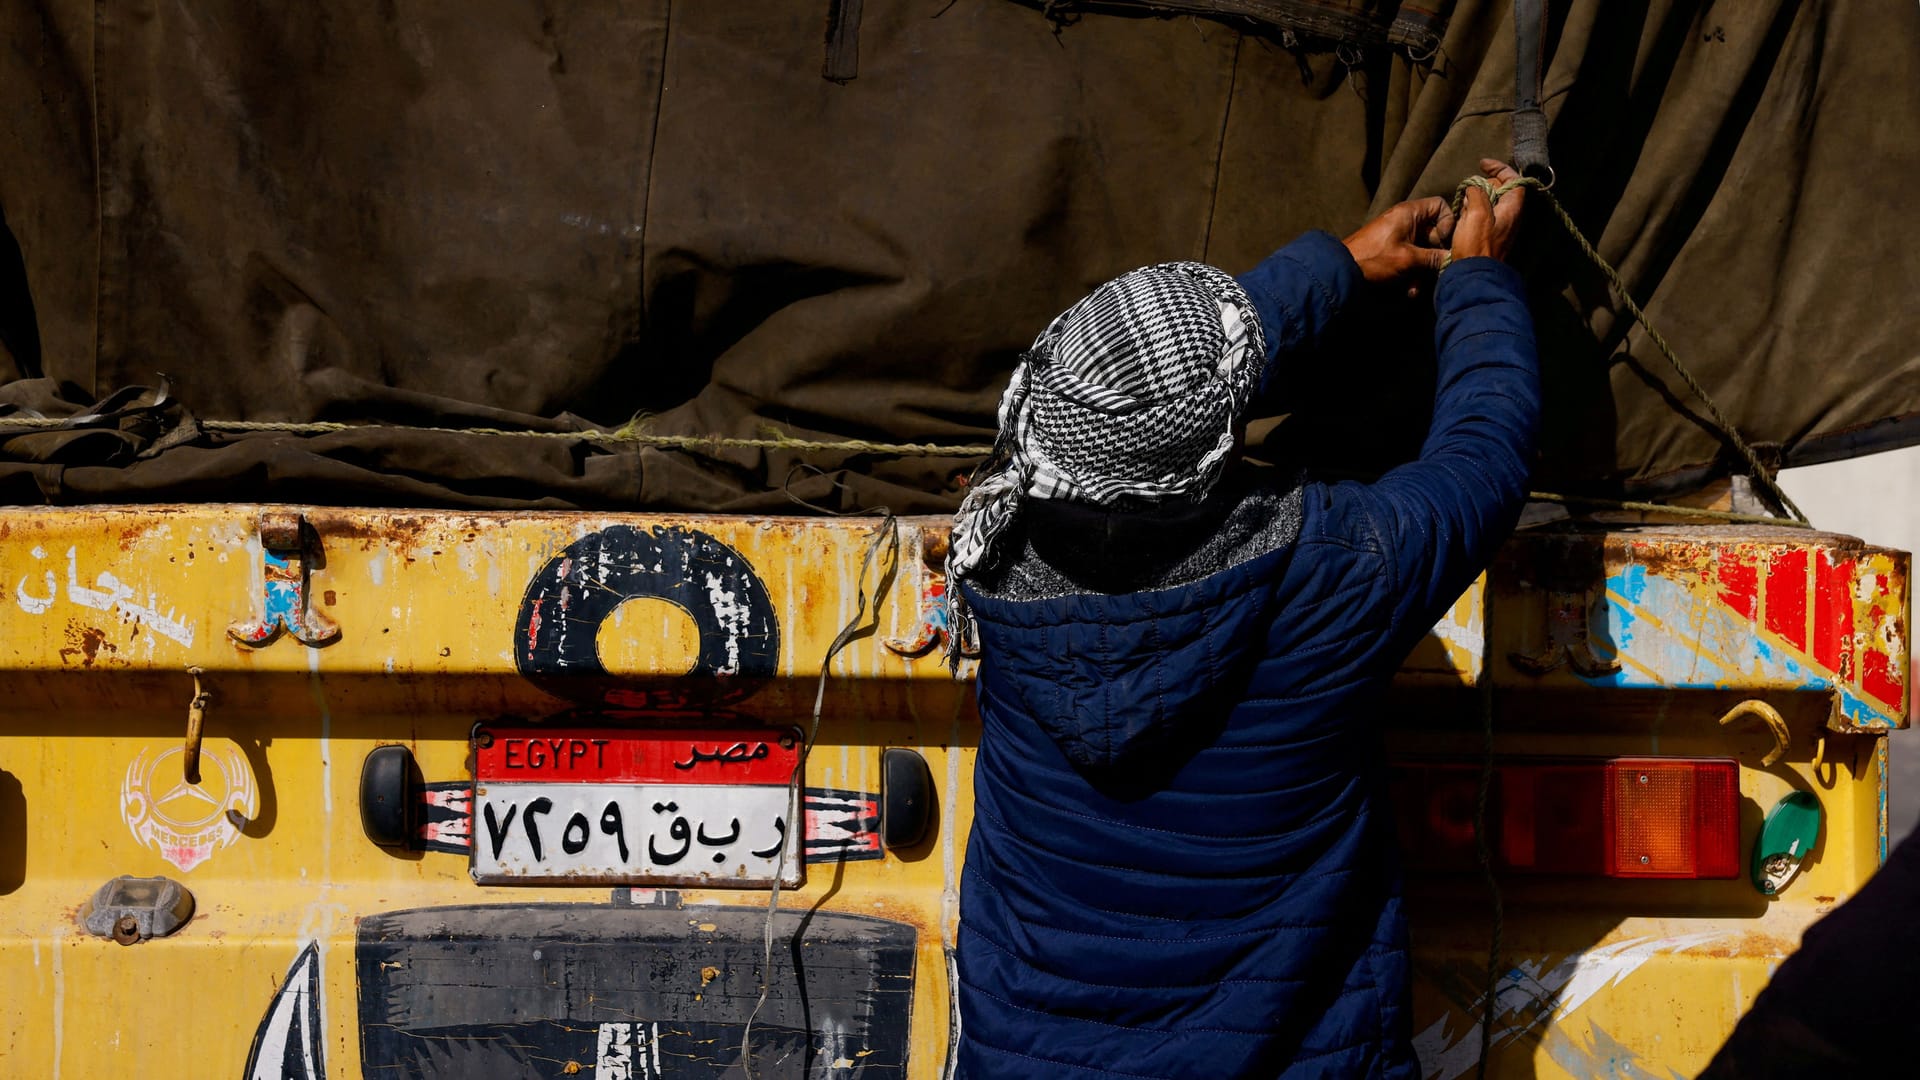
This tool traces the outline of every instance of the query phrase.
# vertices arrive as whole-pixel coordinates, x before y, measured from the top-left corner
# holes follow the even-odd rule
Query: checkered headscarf
[[[1236,427],[1258,383],[1266,358],[1262,329],[1249,297],[1231,275],[1202,263],[1176,262],[1141,268],[1108,282],[1053,320],[1018,364],[999,406],[1000,431],[992,457],[982,467],[956,515],[946,568],[957,619],[950,635],[957,645],[971,629],[957,582],[995,557],[994,545],[1016,518],[1023,498],[1066,499],[1097,505],[1200,497],[1217,481],[1234,448]]]

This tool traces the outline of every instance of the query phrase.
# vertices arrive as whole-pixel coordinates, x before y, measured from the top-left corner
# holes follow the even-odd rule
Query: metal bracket
[[[1775,747],[1762,758],[1762,766],[1769,767],[1777,763],[1786,753],[1790,744],[1790,733],[1785,721],[1779,712],[1769,704],[1755,699],[1751,699],[1733,706],[1718,722],[1723,726],[1744,715],[1750,715],[1763,721],[1774,735]]]
[[[308,586],[312,565],[320,560],[309,555],[318,552],[317,543],[310,549],[307,543],[307,528],[302,514],[278,511],[261,514],[258,527],[262,547],[264,590],[257,617],[230,625],[228,633],[236,642],[258,648],[274,641],[283,629],[303,645],[318,646],[328,644],[340,637],[339,625],[311,605]]]
[[[197,784],[201,781],[200,762],[203,731],[206,711],[211,702],[212,695],[202,687],[200,679],[204,669],[196,666],[187,669],[194,682],[194,695],[189,704],[187,727],[183,748],[184,779],[189,784]]]

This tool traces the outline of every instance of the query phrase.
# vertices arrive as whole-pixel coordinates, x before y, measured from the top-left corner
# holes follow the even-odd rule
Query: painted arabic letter
[[[519,809],[517,805],[509,805],[506,811],[504,821],[497,821],[493,802],[484,803],[483,811],[492,848],[493,859],[499,860],[507,834]]]
[[[147,606],[123,604],[121,608],[131,616],[142,619],[150,630],[185,647],[191,647],[193,634],[192,627],[176,619],[174,609],[170,608],[166,617],[159,616],[156,597],[150,593]]]
[[[613,836],[616,840],[621,860],[624,863],[630,860],[628,845],[624,835],[623,813],[619,801],[608,801],[600,817],[600,827],[603,832]]]
[[[23,577],[16,587],[15,593],[17,602],[21,609],[30,614],[42,614],[48,610],[58,595],[58,585],[54,574],[50,570],[44,572],[45,582],[48,592],[44,598],[30,595],[27,591],[27,577]]]
[[[669,837],[682,843],[679,852],[668,854],[660,852],[655,845],[654,838],[650,836],[648,842],[648,854],[655,864],[661,866],[670,866],[678,862],[688,854],[692,845],[692,829],[685,817],[675,817],[669,829]]]
[[[712,838],[707,836],[703,822],[699,828],[697,839],[702,845],[716,847],[728,845],[738,840],[741,832],[741,826],[738,818],[733,818],[731,822],[731,832],[724,837]]]
[[[133,598],[134,590],[120,581],[112,573],[103,571],[96,579],[96,583],[102,587],[107,598],[108,609],[122,605]]]
[[[768,848],[752,851],[751,854],[760,858],[773,858],[779,855],[785,843],[787,828],[784,817],[775,818],[774,824],[778,836],[775,842]]]
[[[577,855],[585,849],[590,838],[590,831],[586,816],[582,813],[576,811],[568,820],[563,830],[561,844],[563,851],[570,855]]]
[[[84,587],[79,583],[77,569],[77,547],[70,547],[67,553],[68,563],[67,587],[69,600],[74,603],[99,610],[108,610],[112,605],[112,599],[108,593]]]
[[[550,812],[553,806],[551,799],[543,796],[530,801],[526,806],[522,818],[523,826],[532,850],[533,858],[537,861],[543,859],[541,839],[535,821],[536,816]]]

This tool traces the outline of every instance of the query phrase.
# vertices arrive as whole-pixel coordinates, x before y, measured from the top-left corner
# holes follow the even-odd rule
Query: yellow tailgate
[[[947,671],[938,561],[944,523],[774,519],[547,513],[492,514],[227,506],[0,513],[0,897],[5,1075],[94,1076],[136,1065],[153,1076],[735,1076],[750,1017],[755,1076],[941,1076],[949,1065],[951,953],[977,731],[968,683]],[[1906,557],[1808,533],[1733,537],[1654,528],[1565,540],[1521,537],[1407,662],[1389,739],[1403,761],[1478,760],[1484,718],[1478,684],[1494,680],[1497,757],[1693,755],[1737,757],[1749,838],[1765,809],[1791,788],[1815,792],[1826,814],[1822,846],[1776,900],[1746,882],[1507,878],[1493,1017],[1496,1074],[1585,1076],[1606,1068],[1697,1069],[1808,923],[1857,888],[1883,855],[1885,727],[1904,716]],[[475,885],[462,846],[490,839],[474,815],[474,728],[809,729],[818,673],[831,641],[859,615],[864,590],[876,613],[834,658],[794,822],[805,829],[804,884],[779,896],[771,968],[764,963],[769,889],[675,884]],[[1461,1076],[1477,1061],[1493,917],[1477,875],[1412,875],[1418,1046],[1430,1076]],[[370,753],[404,747],[407,843],[381,847],[362,821]],[[167,936],[138,940],[180,911],[134,895],[106,898],[106,913],[140,912],[121,943],[91,897],[121,877],[170,879],[192,895],[191,919]],[[1775,704],[1789,732],[1784,760],[1761,766],[1775,739],[1762,723],[1717,724],[1727,707],[1757,696]],[[882,777],[887,750],[918,753],[931,780],[919,805],[911,772]],[[927,816],[925,839],[888,848],[886,813]],[[201,725],[198,782],[186,779],[194,714]]]

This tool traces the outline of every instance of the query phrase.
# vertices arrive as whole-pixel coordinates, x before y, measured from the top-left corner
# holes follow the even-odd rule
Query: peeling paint
[[[1496,1049],[1542,1027],[1558,1030],[1566,1019],[1604,991],[1620,986],[1653,957],[1697,949],[1730,938],[1728,931],[1715,930],[1679,935],[1630,937],[1566,956],[1549,968],[1538,959],[1523,959],[1509,968],[1496,987],[1496,1029],[1491,1042]],[[1453,1080],[1474,1068],[1479,1060],[1479,1023],[1456,1027],[1456,1013],[1449,1011],[1415,1036],[1413,1046],[1428,1080]],[[1468,1011],[1475,1018],[1484,1014],[1484,995]]]

